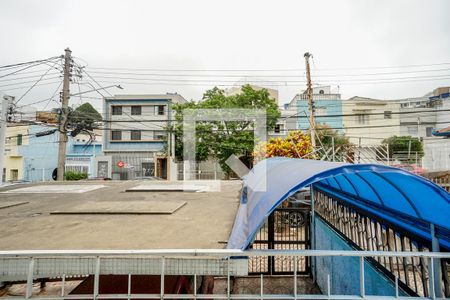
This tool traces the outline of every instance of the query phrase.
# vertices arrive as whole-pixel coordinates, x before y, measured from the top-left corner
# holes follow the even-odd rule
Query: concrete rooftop
[[[161,184],[174,184],[160,181],[88,181],[86,182],[73,182],[17,185],[0,188],[0,250],[22,250],[47,249],[51,250],[72,249],[146,249],[169,248],[224,248],[232,228],[239,201],[240,181],[222,181],[220,192],[192,192],[166,191],[159,189]],[[157,191],[124,192],[128,189],[142,185],[153,185],[158,185]],[[78,193],[72,188],[60,185],[82,185],[85,192]],[[28,188],[20,193],[19,188]],[[91,185],[96,185],[95,189],[88,188]]]

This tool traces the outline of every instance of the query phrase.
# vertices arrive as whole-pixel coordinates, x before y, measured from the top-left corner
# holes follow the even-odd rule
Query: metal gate
[[[310,249],[310,206],[305,204],[297,205],[291,203],[282,205],[273,212],[266,221],[257,234],[251,248],[254,249],[282,249],[287,250]],[[249,274],[256,274],[281,275],[292,274],[295,270],[294,262],[294,257],[277,256],[279,257],[268,256],[264,257],[253,257],[249,259]],[[310,262],[308,257],[297,257],[297,274],[310,274]]]

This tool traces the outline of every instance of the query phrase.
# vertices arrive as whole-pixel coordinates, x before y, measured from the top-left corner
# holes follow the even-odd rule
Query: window
[[[274,129],[274,133],[275,133],[279,134],[284,132],[284,124],[276,124]]]
[[[22,139],[23,135],[22,134],[18,134],[17,137],[17,145],[22,145]]]
[[[407,129],[408,135],[413,136],[417,136],[418,134],[418,127],[416,126],[408,126]]]
[[[155,131],[154,134],[154,139],[157,140],[165,140],[166,138],[166,132],[164,131]]]
[[[140,106],[131,106],[131,115],[141,115],[142,113],[142,107]]]
[[[369,115],[365,114],[358,114],[357,117],[357,123],[360,124],[368,124],[369,122]]]
[[[122,132],[119,130],[115,130],[113,131],[112,132],[112,140],[118,141],[116,140],[122,140]]]
[[[433,127],[426,127],[426,137],[431,137],[432,135]]]
[[[18,169],[11,169],[10,172],[10,181],[18,181]]]
[[[132,130],[131,133],[131,140],[141,140],[141,131],[137,130]]]
[[[157,107],[156,105],[157,113],[155,114],[160,115],[164,115],[165,113],[165,106],[163,105],[158,105]]]
[[[112,106],[112,115],[122,115],[122,106]]]
[[[392,119],[392,111],[384,111],[384,119]]]

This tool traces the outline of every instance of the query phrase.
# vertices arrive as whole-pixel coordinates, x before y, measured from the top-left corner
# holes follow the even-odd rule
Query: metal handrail
[[[410,252],[388,251],[322,250],[253,250],[225,249],[149,249],[147,250],[38,250],[0,251],[0,260],[24,260],[26,271],[26,291],[24,297],[6,297],[6,299],[27,299],[31,298],[42,299],[121,299],[125,298],[132,299],[144,298],[149,299],[274,299],[396,299],[445,299],[436,294],[439,290],[435,288],[434,259],[450,259],[450,253],[438,252]],[[429,262],[429,272],[430,298],[399,296],[399,289],[398,278],[395,276],[395,296],[380,296],[366,295],[365,282],[365,258],[378,256],[391,257],[414,257],[427,258]],[[261,293],[253,295],[241,294],[231,294],[230,281],[234,273],[231,267],[232,262],[246,261],[241,259],[255,256],[291,256],[295,259],[293,279],[294,294],[274,295],[264,294],[263,277],[261,273]],[[321,295],[315,294],[308,295],[297,293],[297,260],[298,256],[327,257],[359,257],[359,295],[339,295],[331,294],[330,274],[327,274],[326,293]],[[198,295],[195,288],[193,294],[168,295],[164,293],[164,278],[167,274],[166,264],[171,259],[193,259],[193,257],[204,258],[217,258],[222,262],[227,280],[227,289],[226,294],[208,294]],[[56,260],[75,259],[81,264],[80,258],[89,259],[92,264],[91,272],[85,275],[94,275],[94,288],[92,294],[74,295],[67,295],[64,287],[65,279],[68,274],[64,273],[57,276],[63,279],[60,296],[41,296],[33,297],[33,284],[35,277],[35,268],[41,259],[48,262],[48,258]],[[135,273],[128,273],[128,294],[99,294],[100,275],[104,272],[101,267],[103,262],[113,259],[124,259],[155,259],[159,264],[157,271],[161,279],[161,289],[160,294],[131,294],[131,277]],[[193,273],[194,287],[198,276],[203,274]],[[3,276],[9,271],[3,270]],[[40,274],[50,276],[50,274]]]
[[[235,256],[240,257],[265,256],[312,256],[316,257],[331,256],[360,257],[377,257],[381,256],[392,257],[410,257],[433,258],[450,258],[450,252],[430,252],[408,251],[403,252],[399,251],[368,251],[346,250],[277,250],[273,249],[265,250],[250,250],[228,249],[145,249],[141,250],[16,250],[0,251],[0,258],[13,257],[19,258],[24,257],[28,258],[33,257],[44,257],[65,256],[74,257],[85,256],[89,257],[116,256],[155,256],[159,257],[184,256],[201,256],[226,257],[231,257]]]

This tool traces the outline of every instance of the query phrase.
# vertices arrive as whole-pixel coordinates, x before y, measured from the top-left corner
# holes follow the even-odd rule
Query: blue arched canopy
[[[440,245],[450,250],[450,194],[435,184],[423,178],[401,169],[375,164],[351,164],[288,158],[269,158],[257,164],[244,180],[244,185],[241,196],[241,201],[230,238],[228,244],[228,248],[239,249],[247,249],[251,244],[258,230],[263,224],[272,211],[286,199],[304,187],[311,185],[354,206],[391,223],[426,240],[431,241],[430,224],[434,224]]]

